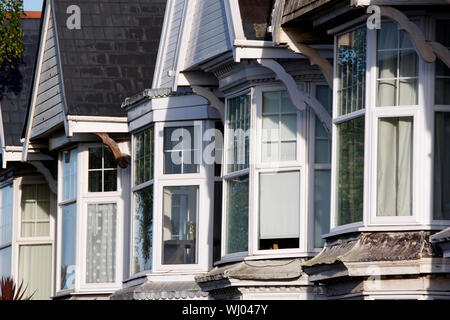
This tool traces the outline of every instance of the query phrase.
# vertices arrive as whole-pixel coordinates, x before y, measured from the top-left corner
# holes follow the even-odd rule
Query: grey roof
[[[33,76],[33,72],[35,64],[39,39],[41,19],[35,18],[22,18],[21,25],[24,33],[23,42],[24,48],[23,59],[23,63],[19,68],[22,78],[17,81],[21,81],[21,88],[20,93],[16,94],[12,92],[8,92],[1,102],[1,105],[5,143],[6,146],[22,146],[20,140],[25,117],[27,111]]]
[[[430,237],[430,241],[431,243],[435,243],[450,242],[450,227],[449,227],[431,236]]]
[[[230,279],[249,280],[264,280],[268,281],[273,280],[291,280],[300,278],[302,274],[301,264],[302,260],[298,259],[278,259],[276,260],[266,260],[244,261],[224,266],[216,267],[205,275],[200,275],[196,277],[196,281],[200,284],[212,281],[217,281]]]
[[[187,87],[178,87],[177,91],[173,91],[169,88],[165,88],[147,89],[135,95],[126,98],[122,104],[122,108],[126,109],[143,101],[158,98],[173,96],[179,96],[184,95],[193,94],[192,89]]]
[[[158,49],[166,3],[166,0],[55,0],[55,14],[67,107],[67,114],[74,115],[98,115],[119,116],[126,115],[120,104],[125,98],[146,88],[151,87]],[[81,30],[69,30],[66,25],[66,21],[69,16],[66,12],[69,5],[78,5],[81,10]]]
[[[203,298],[208,296],[208,292],[203,292],[197,284],[193,281],[163,281],[159,282],[149,282],[136,286],[119,290],[112,295],[110,299],[113,300],[165,300]]]
[[[308,273],[308,267],[312,267],[320,265],[328,265],[336,263],[357,262],[414,260],[431,257],[434,255],[428,238],[430,233],[426,231],[414,231],[412,232],[365,232],[358,234],[351,234],[346,236],[342,236],[334,240],[328,240],[323,250],[314,258],[302,264],[303,270]]]

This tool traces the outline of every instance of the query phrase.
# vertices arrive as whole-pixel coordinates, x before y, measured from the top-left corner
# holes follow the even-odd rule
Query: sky
[[[41,11],[42,9],[42,1],[44,0],[24,0],[24,10],[27,11]]]

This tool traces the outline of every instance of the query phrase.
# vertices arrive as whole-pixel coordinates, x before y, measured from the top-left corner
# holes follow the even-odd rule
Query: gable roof
[[[25,150],[27,150],[28,140],[46,136],[51,132],[67,123],[67,116],[103,116],[124,117],[125,113],[120,106],[124,99],[137,91],[141,91],[148,87],[152,81],[166,0],[129,0],[125,1],[109,0],[44,0],[45,13],[41,34],[40,53],[35,71],[36,75],[33,85],[33,96],[30,101],[26,124],[23,133],[25,140]],[[67,20],[72,14],[68,7],[74,5],[80,7],[81,29],[68,29]]]
[[[31,91],[33,72],[36,59],[37,49],[39,41],[39,36],[41,12],[31,11],[33,12],[26,12],[26,17],[23,17],[20,22],[24,33],[23,42],[24,49],[23,56],[23,64],[20,65],[19,69],[21,77],[20,81],[21,89],[17,95],[11,92],[5,95],[1,101],[1,115],[3,131],[2,133],[2,147],[11,146],[21,146],[21,134],[27,109],[29,96]]]

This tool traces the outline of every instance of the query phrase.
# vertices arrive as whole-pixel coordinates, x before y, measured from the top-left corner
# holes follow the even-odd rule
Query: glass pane
[[[337,186],[337,218],[336,225],[342,225],[362,221],[363,215],[363,198],[364,176],[364,117],[359,117],[337,125]]]
[[[263,114],[279,114],[280,110],[281,102],[281,97],[280,92],[264,92],[263,97]]]
[[[395,22],[382,22],[381,25],[381,30],[384,32],[378,32],[377,36],[378,40],[377,47],[379,49],[396,49],[398,46],[398,28]]]
[[[76,203],[75,203],[62,207],[62,231],[61,235],[62,239],[61,252],[61,289],[73,289],[75,286],[75,277],[76,267],[75,263],[76,235],[76,223],[77,225],[76,216]]]
[[[399,105],[416,105],[418,100],[418,89],[417,91],[418,84],[418,80],[416,79],[410,79],[408,80],[400,80],[399,83]]]
[[[48,300],[52,294],[52,245],[23,245],[19,247],[19,268],[18,283],[24,283],[26,297],[32,295],[33,300]]]
[[[434,188],[433,192],[434,202],[434,219],[439,220],[450,220],[450,113],[436,112],[435,117],[434,165]]]
[[[100,170],[96,170],[98,171],[89,171],[88,175],[89,183],[88,187],[89,192],[102,192],[102,171]]]
[[[377,178],[377,216],[412,216],[412,211],[411,199],[412,181],[411,177],[412,163],[412,117],[396,118],[380,118],[378,124],[378,155]]]
[[[0,224],[0,246],[6,245],[12,241],[12,228],[13,206],[13,189],[12,184],[1,189],[1,193]]]
[[[134,224],[133,235],[134,239],[133,274],[146,270],[152,270],[152,252],[153,222],[153,185],[144,189],[135,192],[135,207]]]
[[[281,142],[280,145],[280,151],[281,157],[278,159],[281,161],[292,161],[296,160],[297,145],[296,141],[291,142],[290,141],[286,142]]]
[[[399,56],[400,60],[399,69],[399,76],[402,77],[417,77],[418,75],[418,56],[415,50],[401,50]]]
[[[396,78],[397,76],[397,51],[380,51],[377,53],[378,67],[378,78]]]
[[[274,162],[278,161],[279,157],[279,143],[277,142],[273,143],[269,142],[263,142],[262,145],[262,161],[265,162]]]
[[[244,96],[236,97],[228,100],[226,119],[225,124],[226,122],[226,143],[227,157],[226,161],[227,165],[227,173],[228,173],[248,168],[249,160],[249,139],[250,117],[250,97],[246,95]]]
[[[248,175],[243,176],[226,180],[227,193],[226,202],[226,215],[225,254],[240,252],[244,252],[248,250],[248,215],[249,187],[249,182]]]
[[[164,174],[195,173],[199,173],[199,166],[200,158],[198,154],[199,151],[195,152],[195,130],[193,126],[188,127],[183,127],[165,128],[164,131]]]
[[[284,140],[296,140],[297,128],[297,114],[292,114],[290,115],[283,115],[281,116],[280,131],[281,139]]]
[[[360,98],[360,94],[365,92],[366,51],[366,28],[362,27],[354,31],[342,35],[338,38],[337,59],[337,74],[338,79],[337,92],[339,98],[337,102],[338,110],[337,115],[344,115],[364,108],[365,104],[365,100]]]
[[[28,185],[22,185],[21,216],[21,237],[37,237],[48,236],[50,231],[49,227],[50,217],[50,192],[48,186],[45,184],[32,184]]]
[[[179,187],[164,187],[163,190],[163,255],[162,260],[164,264],[193,264],[197,263],[197,240],[198,198],[198,186],[181,186]]]
[[[325,108],[330,115],[332,115],[332,91],[328,86],[324,85],[317,85],[316,88],[316,97],[319,101]]]
[[[88,204],[87,246],[86,267],[86,283],[108,283],[115,282],[116,264],[116,208],[116,204]]]
[[[377,80],[378,85],[377,106],[395,106],[396,104],[396,80],[379,80],[378,82]]]
[[[11,246],[0,249],[0,279],[6,277],[10,277],[11,275],[11,267],[12,263],[11,252]]]
[[[442,105],[450,105],[450,90],[447,88],[450,88],[450,77],[446,78],[436,78],[435,83],[435,104]]]
[[[114,170],[105,170],[104,173],[104,192],[117,191],[117,169],[112,169]]]
[[[321,248],[324,244],[324,239],[322,239],[322,235],[328,233],[330,229],[330,207],[331,185],[331,170],[315,170],[314,175],[314,248]]]
[[[287,91],[281,91],[281,112],[284,113],[296,113],[297,111],[297,110],[293,105]]]
[[[110,148],[106,146],[103,147],[104,155],[104,168],[115,168],[117,167],[114,156]]]
[[[94,148],[89,148],[89,169],[101,169],[102,167],[102,153],[103,147],[96,147]]]
[[[259,249],[274,249],[295,248],[299,248],[300,224],[299,226],[300,208],[300,204],[298,200],[300,199],[300,172],[296,171],[291,172],[269,173],[260,173],[259,198]]]
[[[62,154],[62,167],[63,175],[62,179],[63,189],[62,200],[66,200],[76,198],[77,188],[77,148],[69,151],[64,151]]]

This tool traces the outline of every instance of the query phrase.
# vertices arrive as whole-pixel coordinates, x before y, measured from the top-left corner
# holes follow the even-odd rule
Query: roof
[[[126,108],[127,109],[143,101],[143,100],[169,97],[174,96],[180,96],[184,95],[193,94],[192,88],[183,87],[179,87],[176,92],[169,88],[164,88],[146,89],[143,91],[130,97],[127,97],[122,104],[122,108]]]
[[[266,260],[244,261],[229,265],[216,267],[205,275],[200,275],[196,277],[196,281],[200,284],[212,281],[216,281],[232,279],[245,280],[263,280],[268,281],[272,280],[286,281],[300,278],[302,276],[301,261],[300,259],[281,259],[277,260]]]
[[[23,43],[24,47],[23,62],[19,69],[21,78],[17,79],[19,87],[21,86],[20,92],[17,95],[11,92],[6,95],[1,101],[1,105],[3,125],[4,139],[5,146],[21,146],[21,134],[30,95],[34,69],[39,41],[40,23],[41,12],[30,12],[26,11],[26,17],[21,17],[21,24],[24,34]]]
[[[450,242],[450,227],[449,227],[431,236],[430,237],[430,241],[431,243],[435,243]]]
[[[122,116],[126,114],[121,107],[122,101],[127,97],[146,88],[151,87],[165,8],[166,0],[129,0],[125,1],[109,0],[54,0],[54,6],[66,103],[66,115],[87,115]],[[81,12],[81,29],[69,30],[66,24],[69,16],[66,12],[69,5],[79,5]]]
[[[166,281],[162,282],[147,282],[143,284],[120,290],[116,292],[112,295],[111,300],[163,300],[205,298],[208,296],[208,292],[203,292],[197,284],[193,281]]]

